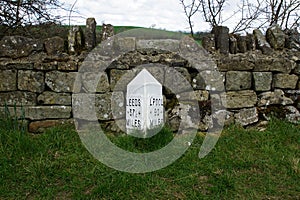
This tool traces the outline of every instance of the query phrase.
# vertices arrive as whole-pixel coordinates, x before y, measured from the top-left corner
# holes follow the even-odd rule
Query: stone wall
[[[236,122],[245,126],[269,119],[269,114],[273,113],[299,124],[300,116],[300,83],[299,79],[300,71],[300,51],[277,50],[271,55],[265,55],[260,51],[252,50],[242,54],[214,54],[215,63],[202,47],[197,47],[189,37],[184,37],[180,39],[153,33],[150,38],[127,36],[110,37],[107,42],[103,42],[100,46],[112,45],[113,49],[117,51],[109,55],[109,49],[103,51],[99,48],[96,55],[89,51],[95,46],[94,20],[88,19],[88,27],[92,27],[85,34],[77,28],[72,28],[69,35],[69,41],[65,41],[61,38],[55,37],[42,41],[16,36],[6,36],[0,42],[0,111],[4,112],[7,106],[13,115],[16,106],[17,115],[25,117],[28,122],[29,132],[40,132],[45,128],[59,124],[72,122],[74,118],[88,119],[91,115],[81,104],[82,100],[77,96],[83,93],[93,93],[96,99],[95,104],[98,119],[106,130],[119,131],[124,125],[125,112],[122,107],[117,112],[113,109],[119,105],[125,105],[125,92],[124,87],[140,70],[139,66],[151,63],[158,66],[162,65],[167,67],[148,68],[151,73],[165,86],[171,85],[176,88],[182,88],[177,76],[170,76],[170,70],[175,70],[188,81],[195,91],[192,95],[185,91],[177,91],[176,95],[166,87],[164,87],[166,121],[176,131],[182,119],[177,115],[183,108],[178,105],[178,101],[197,100],[201,112],[199,121],[199,130],[206,131],[213,127],[220,114],[225,118],[225,124]],[[188,55],[192,52],[194,56],[187,58],[180,55],[184,48]],[[104,62],[108,67],[104,70],[99,68]],[[210,82],[215,83],[223,83],[212,87]],[[212,104],[220,109],[212,110]],[[87,64],[92,57],[93,64]],[[83,40],[84,35],[90,36]],[[81,80],[77,84],[79,76]],[[116,85],[123,89],[117,89]],[[98,84],[95,80],[100,80]]]

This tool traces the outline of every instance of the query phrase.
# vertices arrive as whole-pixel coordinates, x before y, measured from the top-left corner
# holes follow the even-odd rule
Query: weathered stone
[[[19,106],[36,105],[36,94],[31,92],[27,92],[16,91],[12,92],[0,93],[0,105],[3,106],[6,104],[6,105],[11,106],[15,106],[13,105]]]
[[[82,94],[73,94],[72,97],[72,101],[73,117],[76,118],[90,121],[105,120],[111,120],[112,118],[111,105],[111,93],[101,94],[94,94],[96,95],[80,93]]]
[[[286,43],[286,47],[290,49],[295,49],[299,51],[300,49],[300,34],[297,29],[296,27],[293,29],[288,29],[284,32],[287,34]]]
[[[72,109],[70,106],[36,106],[32,107],[32,106],[30,107],[26,107],[25,110],[25,117],[30,119],[33,120],[54,119],[68,119],[71,117],[71,113]]]
[[[257,96],[255,92],[251,90],[244,90],[242,91],[234,91],[221,94],[221,97],[222,103],[225,107],[230,109],[243,108],[248,108],[253,107],[256,105],[257,101]]]
[[[3,65],[3,66],[4,67],[0,66],[0,69],[6,70],[9,69],[13,69],[11,70],[15,69],[20,70],[18,69],[30,70],[34,68],[34,64],[31,62],[29,62],[25,60],[15,60],[17,59],[14,60],[9,62]]]
[[[246,36],[247,50],[250,51],[254,51],[256,49],[255,38],[253,34],[247,34]]]
[[[253,72],[253,76],[254,84],[255,91],[267,91],[271,89],[272,79],[272,72]]]
[[[71,124],[72,124],[73,126],[74,122],[73,120],[68,120],[62,119],[64,120],[52,120],[34,121],[29,124],[28,132],[29,131],[31,133],[42,133],[46,131],[46,129],[56,126],[60,125]]]
[[[244,58],[241,54],[236,54],[238,55],[230,55],[222,58],[218,60],[218,69],[221,71],[235,71],[233,70],[240,71],[246,71],[251,70],[255,67],[255,63],[250,60],[249,57],[251,56],[247,55],[248,59]]]
[[[81,73],[81,78],[83,90],[88,93],[102,93],[106,92],[110,90],[110,87],[107,75],[105,72],[94,73],[90,72],[85,72],[87,73]]]
[[[237,40],[235,36],[236,35],[230,35],[229,40],[229,52],[232,54],[236,54],[238,51],[238,45]]]
[[[95,18],[88,18],[86,21],[85,39],[85,44],[87,49],[89,50],[93,49],[96,45],[96,23],[97,25]]]
[[[256,44],[257,49],[260,49],[263,53],[268,55],[272,54],[272,50],[270,44],[267,42],[265,37],[261,31],[257,29],[255,29],[254,31],[253,29],[253,34],[255,38]]]
[[[171,93],[169,92],[176,94],[183,92],[192,90],[192,88],[190,85],[191,78],[189,73],[188,73],[187,69],[183,68],[175,67],[177,68],[166,68],[165,79],[164,86],[168,89],[168,93]]]
[[[45,86],[44,81],[44,73],[42,72],[38,72],[26,70],[27,71],[20,70],[18,73],[18,89],[21,90],[27,91],[40,93],[44,91]]]
[[[68,72],[70,73],[56,71],[53,71],[46,73],[45,83],[52,91],[57,92],[72,92],[74,83],[77,73],[75,72]]]
[[[0,91],[12,91],[17,90],[17,71],[15,70],[0,70]]]
[[[220,51],[220,53],[224,54],[228,54],[229,52],[229,28],[227,27],[221,26],[217,26],[213,28],[212,32],[214,33],[215,37],[216,49]]]
[[[70,62],[62,62],[58,63],[58,65],[57,69],[63,71],[76,71],[78,70],[78,66],[77,62],[73,61],[68,61]]]
[[[295,74],[300,75],[300,62],[299,60],[296,64],[294,71]]]
[[[132,51],[135,50],[136,44],[136,38],[134,37],[116,37],[114,41],[115,48],[119,50],[119,51],[126,52]]]
[[[206,50],[210,52],[214,52],[215,50],[215,42],[214,37],[216,37],[212,34],[210,34],[208,35],[203,37],[202,41],[202,45],[204,48]]]
[[[267,29],[266,36],[267,41],[268,41],[272,48],[274,48],[276,50],[282,50],[285,46],[286,35],[285,34],[281,29],[278,24]]]
[[[114,37],[114,27],[110,24],[102,24],[101,35],[101,42],[102,42],[112,37],[113,35]]]
[[[6,57],[17,58],[29,56],[33,51],[42,51],[43,47],[43,45],[38,41],[28,38],[21,36],[5,36],[1,39],[0,44],[0,57]]]
[[[273,92],[265,92],[258,95],[258,106],[278,105],[290,105],[294,103],[292,99],[285,97],[284,93],[283,91],[279,89],[275,89],[275,91]]]
[[[246,36],[238,36],[237,39],[237,43],[238,49],[240,53],[245,53],[247,50],[247,41],[246,43],[247,39]]]
[[[251,72],[230,71],[229,71],[226,74],[226,89],[227,91],[234,90],[243,90],[250,89],[252,84],[252,76]]]
[[[64,39],[60,38],[62,37],[54,36],[56,37],[49,38],[44,41],[44,46],[46,51],[48,55],[52,55],[56,54],[61,53],[64,51],[65,44],[64,43]]]
[[[292,61],[286,58],[266,57],[256,58],[255,64],[254,71],[266,71],[279,72],[286,73],[286,74],[290,73],[293,68],[295,68],[295,63]]]
[[[247,126],[254,123],[258,122],[258,113],[256,108],[254,107],[255,108],[243,109],[239,111],[239,112],[235,114],[235,121],[243,126]]]
[[[83,36],[81,28],[79,26],[75,26],[71,28],[70,28],[68,36],[68,50],[70,54],[73,54],[78,53],[82,50],[83,46]]]
[[[46,63],[40,63],[38,62],[34,64],[34,69],[43,71],[56,70],[57,68],[57,64],[58,64],[55,60],[54,62]]]
[[[225,90],[224,85],[223,78],[221,74],[217,71],[213,71],[208,70],[200,72],[194,79],[193,77],[192,84],[193,88],[199,90],[218,91],[223,91]]]
[[[136,70],[121,70],[113,69],[111,70],[110,71],[110,85],[111,91],[126,91],[128,83],[136,76]]]
[[[195,90],[197,91],[186,92],[180,93],[182,94],[177,94],[176,97],[179,101],[201,101],[199,102],[204,101],[208,101],[209,99],[209,92],[205,90]]]
[[[176,52],[179,50],[179,46],[180,42],[179,40],[169,39],[157,39],[153,40],[137,40],[136,43],[136,48],[137,50],[142,49],[151,48],[156,49],[160,49],[172,52]]]
[[[151,73],[153,77],[155,77],[156,80],[160,82],[160,84],[164,85],[165,83],[165,66],[158,64],[154,63],[156,64],[149,64],[145,65],[149,67],[145,68]]]
[[[298,110],[293,106],[287,106],[286,109],[286,118],[289,122],[297,124],[300,124],[300,114],[299,110]]]
[[[118,119],[125,119],[126,112],[125,97],[123,92],[113,92],[111,98],[111,108],[113,117],[115,120]],[[125,131],[126,131],[126,129],[122,129]]]
[[[275,74],[274,77],[274,86],[275,88],[290,89],[294,89],[296,88],[299,77],[297,75],[281,74]]]
[[[199,121],[197,121],[201,118],[197,115],[199,115],[199,111],[195,106],[195,104],[191,103],[187,103],[183,104],[180,104],[178,105],[169,112],[168,115],[169,123],[171,123],[173,128],[178,130],[179,125],[180,123],[180,127],[185,129],[192,128],[198,128]]]
[[[58,93],[47,91],[45,92],[44,92],[38,96],[38,104],[47,105],[71,105],[72,101],[71,98],[71,94],[65,93]]]

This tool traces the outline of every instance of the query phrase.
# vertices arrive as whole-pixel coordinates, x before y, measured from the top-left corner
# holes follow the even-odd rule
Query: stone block
[[[178,94],[180,93],[190,91],[192,90],[192,88],[189,81],[186,79],[191,79],[190,77],[186,77],[184,71],[179,72],[173,68],[167,68],[166,70],[165,77],[165,81],[164,85],[167,89],[169,94],[170,93]]]
[[[272,80],[272,72],[253,72],[253,76],[254,84],[255,91],[267,91],[271,90]]]
[[[38,62],[34,64],[34,69],[44,71],[56,70],[57,68],[58,63],[56,61],[54,62],[44,63],[40,63]]]
[[[115,48],[122,52],[127,52],[135,50],[136,46],[136,38],[134,37],[119,37],[115,38],[114,42]]]
[[[247,37],[245,36],[238,36],[237,38],[237,42],[238,50],[240,53],[244,53],[247,52]]]
[[[209,92],[205,90],[197,90],[189,92],[184,92],[180,94],[177,94],[176,97],[179,101],[200,101],[200,102],[204,101],[208,101],[209,99]]]
[[[237,40],[235,36],[236,35],[230,35],[229,42],[230,43],[229,46],[229,52],[232,54],[236,54],[238,51],[238,45]]]
[[[109,91],[110,89],[110,87],[107,74],[104,72],[93,73],[91,72],[87,72],[83,73],[80,73],[81,77],[81,79],[82,89],[87,93],[104,93]]]
[[[46,51],[48,55],[52,55],[62,53],[64,50],[65,45],[64,43],[64,39],[60,38],[62,37],[54,36],[56,37],[48,38],[44,41],[44,46]]]
[[[29,56],[33,51],[42,51],[43,49],[43,45],[39,41],[28,38],[21,36],[5,36],[1,39],[0,44],[1,48],[0,49],[0,57],[20,58],[23,57]]]
[[[84,45],[83,42],[83,34],[81,28],[78,26],[74,26],[69,29],[68,40],[68,50],[70,54],[72,54],[79,53],[82,49]]]
[[[43,105],[71,105],[72,103],[71,94],[65,93],[58,93],[47,91],[45,92],[44,92],[38,96],[38,104]]]
[[[193,88],[197,90],[219,91],[224,91],[225,89],[223,79],[223,77],[221,73],[217,71],[206,70],[201,72],[194,78],[193,77],[192,84]]]
[[[36,105],[36,100],[37,96],[35,93],[29,92],[13,91],[15,92],[12,92],[0,93],[0,105],[3,106],[6,104],[6,105],[11,106],[27,106]]]
[[[46,84],[52,91],[57,92],[72,92],[75,80],[77,73],[75,72],[68,72],[50,71],[52,72],[47,72],[46,75],[45,82]]]
[[[266,57],[263,57],[256,59],[255,64],[254,71],[265,72],[265,71],[278,72],[289,74],[291,71],[295,66],[294,62],[288,59],[282,58]]]
[[[17,71],[15,70],[0,70],[0,91],[12,91],[17,90]]]
[[[239,112],[235,114],[235,121],[243,126],[247,126],[252,124],[258,122],[258,115],[257,108],[246,108],[248,109],[243,109],[239,111]]]
[[[253,36],[254,34],[257,49],[260,49],[264,54],[271,55],[273,51],[270,45],[267,41],[265,37],[262,32],[258,29],[254,29],[256,30],[253,30]]]
[[[58,65],[57,69],[63,71],[77,71],[78,69],[78,63],[74,61],[71,61],[67,62],[62,62],[58,63]]]
[[[228,91],[233,90],[235,91],[240,90],[244,90],[251,89],[252,81],[252,76],[251,72],[230,71],[229,71],[226,74],[226,90]]]
[[[114,29],[113,25],[109,24],[104,24],[103,22],[101,32],[101,42],[105,41],[109,39],[113,36],[114,36]]]
[[[85,45],[88,50],[89,50],[93,49],[96,45],[96,23],[97,25],[95,18],[88,18],[86,21],[85,38]]]
[[[284,32],[283,32],[279,26],[278,24],[267,29],[266,36],[267,41],[268,41],[272,48],[274,48],[276,50],[282,50],[285,46],[285,42],[287,37]]]
[[[70,106],[32,106],[28,107],[25,107],[25,117],[30,119],[33,120],[53,119],[68,119],[71,117],[72,107]]]
[[[136,49],[138,50],[147,48],[151,48],[164,50],[172,52],[177,52],[179,49],[180,42],[179,40],[171,39],[156,39],[152,40],[137,40],[136,43]]]
[[[209,34],[211,35],[204,36],[202,40],[202,45],[204,48],[206,50],[210,52],[214,52],[215,50],[215,41],[214,36],[213,34]]]
[[[299,77],[296,75],[292,75],[280,73],[281,74],[275,74],[274,77],[274,86],[275,88],[288,89],[294,89],[296,88]]]
[[[215,36],[216,49],[220,51],[220,53],[224,54],[228,54],[229,52],[229,29],[228,27],[220,26],[215,26],[212,31]]]
[[[111,70],[110,71],[110,85],[111,91],[126,91],[128,83],[136,76],[137,72],[136,71],[138,70],[123,70],[113,69]]]
[[[79,94],[73,94],[72,97],[72,101],[73,117],[76,118],[85,120],[89,121],[106,120],[112,120],[111,102],[111,98],[112,94],[111,93],[101,94],[94,94],[96,95],[81,93]]]
[[[255,92],[251,90],[245,90],[241,91],[232,91],[221,94],[221,97],[222,103],[226,108],[231,109],[246,108],[250,108],[255,106],[257,102],[257,96]]]
[[[38,72],[26,70],[19,70],[18,73],[18,89],[21,90],[27,91],[40,93],[44,91],[45,87],[44,78],[45,77],[43,72]]]
[[[258,106],[262,106],[277,105],[290,105],[294,103],[293,100],[285,96],[283,91],[279,89],[275,89],[275,91],[273,92],[265,92],[258,95]]]

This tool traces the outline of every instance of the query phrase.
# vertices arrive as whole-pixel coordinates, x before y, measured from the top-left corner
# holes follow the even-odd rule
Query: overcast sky
[[[120,0],[78,0],[74,8],[81,14],[72,14],[80,17],[73,18],[72,24],[84,24],[87,17],[94,17],[99,25],[103,23],[109,23],[116,26],[131,26],[152,27],[175,31],[181,30],[182,31],[189,31],[187,20],[184,14],[182,6],[178,0],[128,0],[124,1]],[[194,22],[194,31],[206,31],[210,29],[209,24],[204,22],[202,17],[199,14],[194,16],[193,20]],[[239,0],[230,0],[225,9],[224,16],[232,14],[232,8],[238,4]],[[75,0],[62,0],[61,2],[66,2],[69,6],[75,2]],[[230,21],[228,24],[223,24],[230,27]]]

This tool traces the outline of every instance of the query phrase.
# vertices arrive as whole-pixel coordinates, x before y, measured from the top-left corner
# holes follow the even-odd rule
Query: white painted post
[[[135,136],[144,138],[147,137],[147,131],[162,126],[164,122],[164,110],[163,103],[162,86],[145,68],[127,85],[126,104],[126,125],[127,133]],[[142,134],[140,133],[142,130]]]

